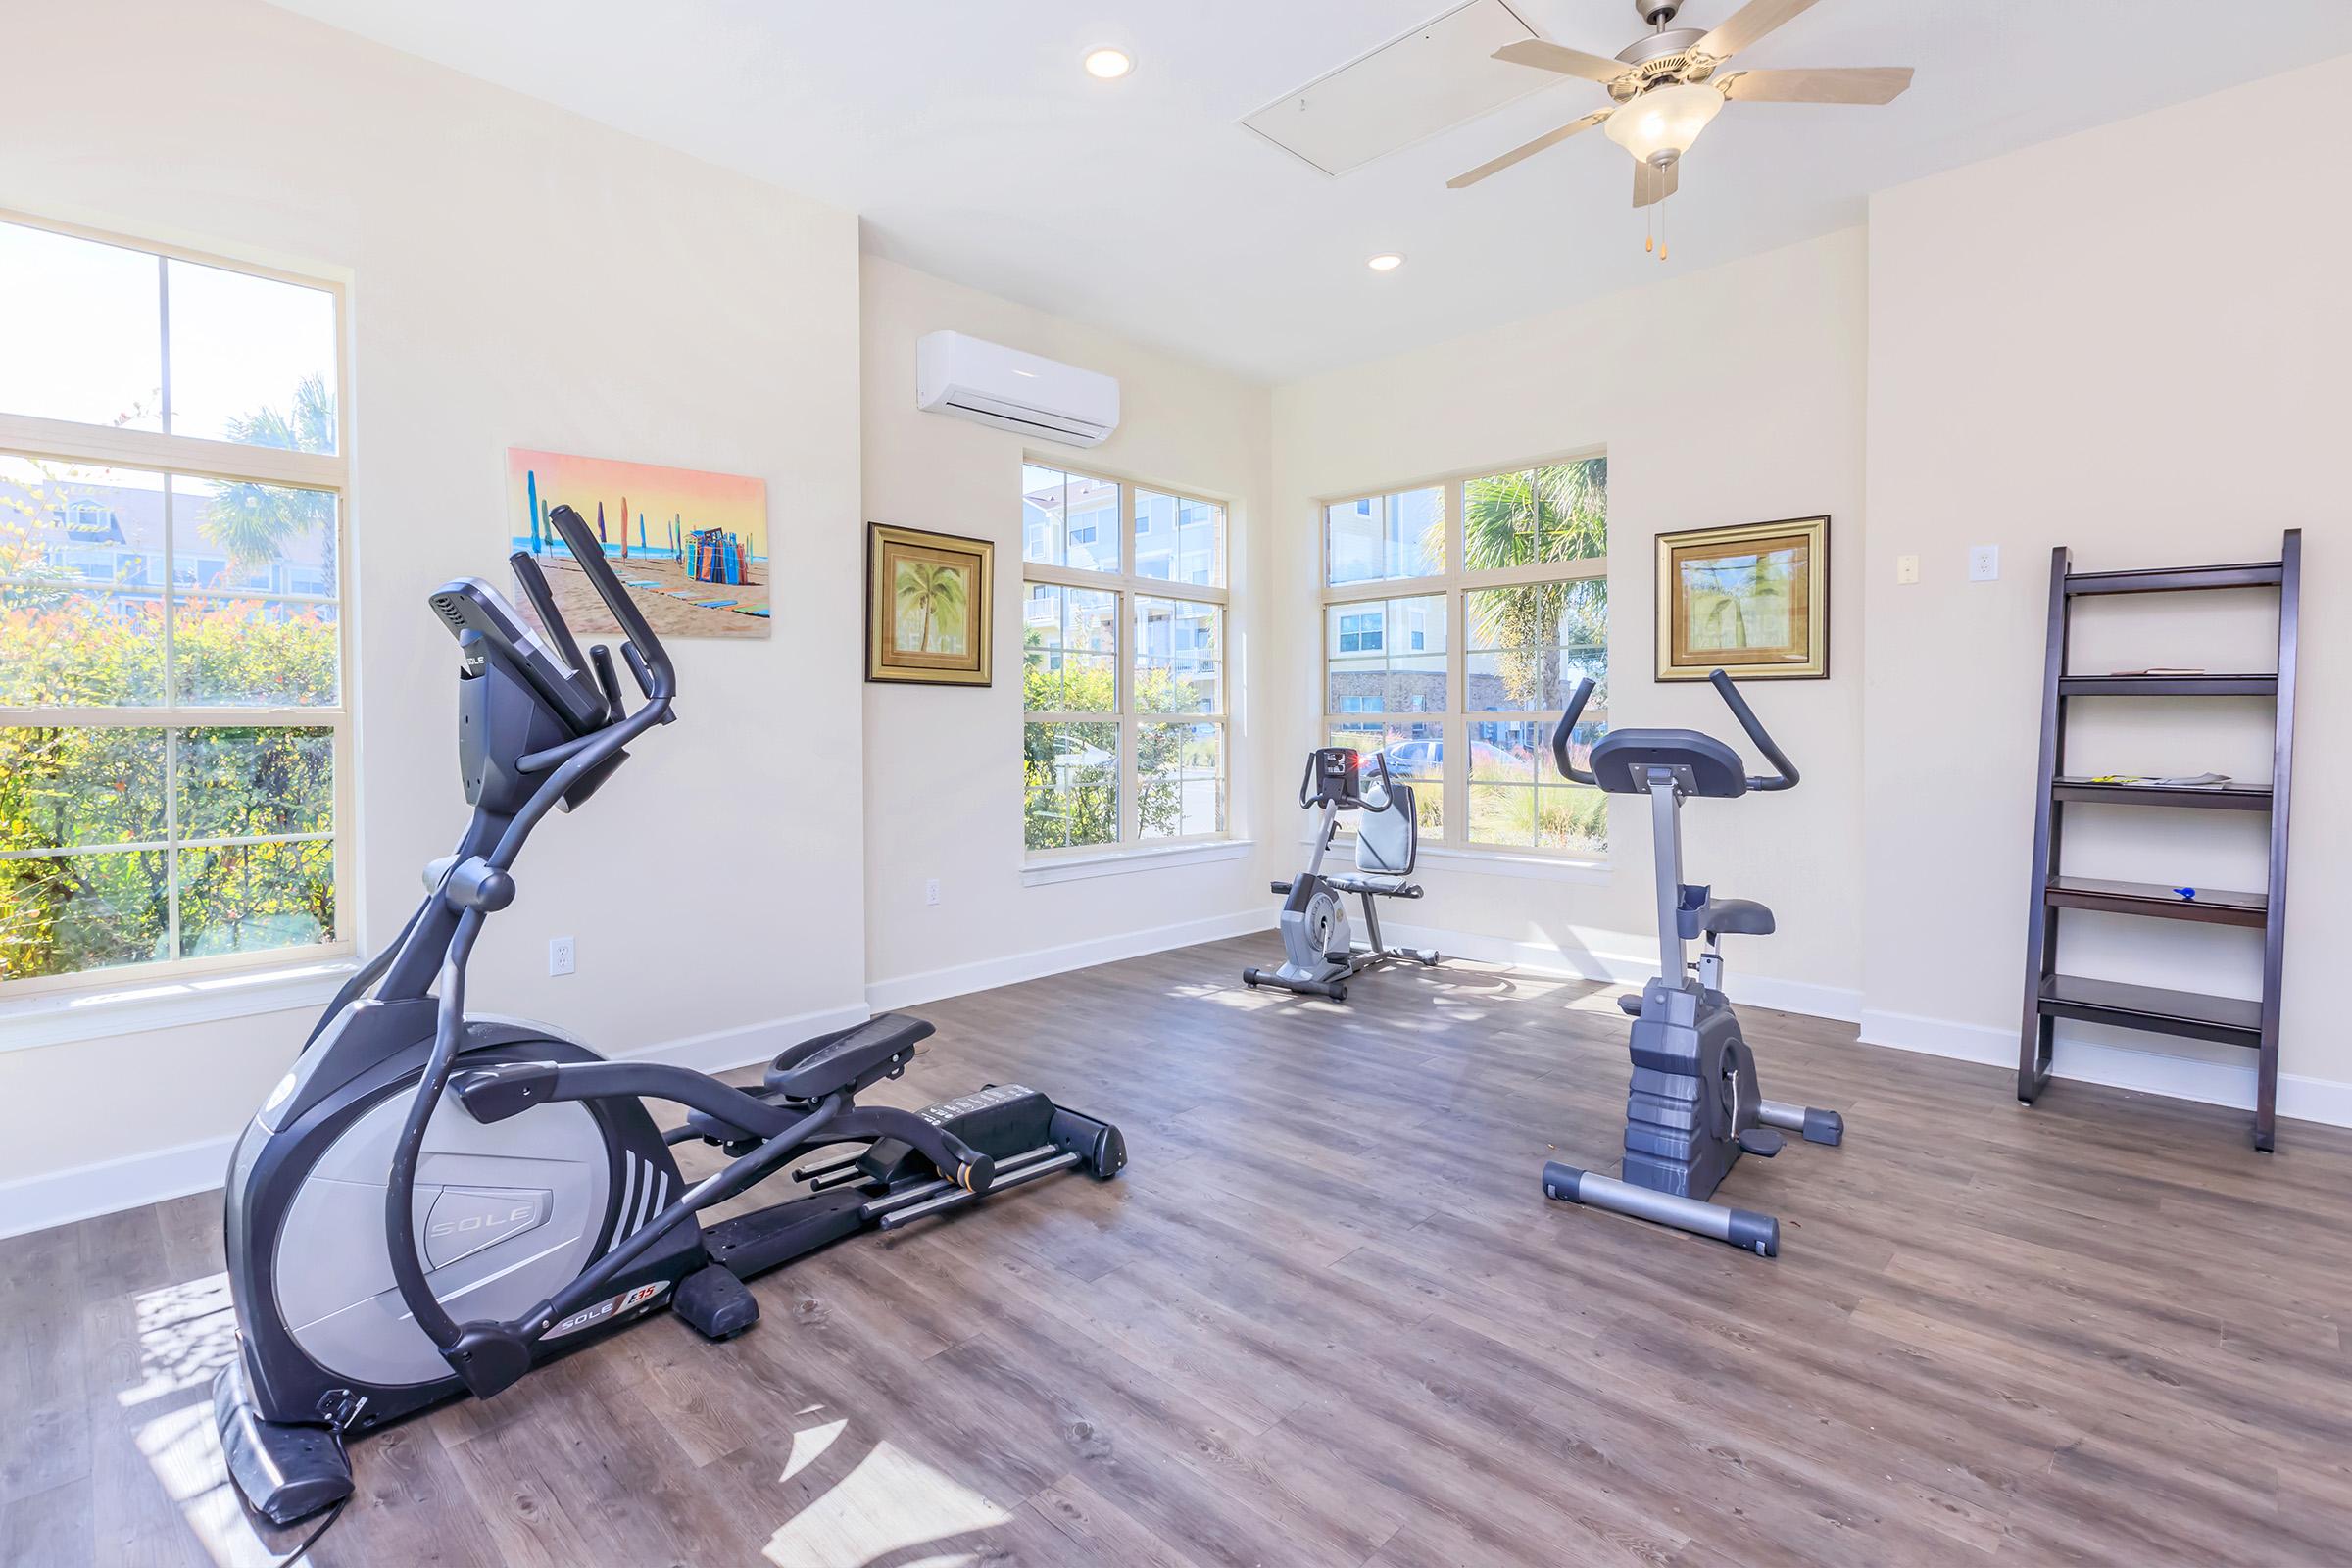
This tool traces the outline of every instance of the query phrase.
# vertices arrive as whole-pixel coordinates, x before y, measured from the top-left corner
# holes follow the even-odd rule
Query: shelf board
[[[2274,586],[2282,583],[2282,562],[2253,563],[2184,567],[2172,567],[2068,574],[2065,579],[2065,592],[2071,596],[2123,593],[2183,591]]]
[[[2163,785],[2074,782],[2061,779],[2052,785],[2053,801],[2267,811],[2273,804],[2272,790],[2266,786],[2167,786]]]
[[[2200,887],[2194,900],[2183,900],[2168,885],[2053,875],[2044,891],[2047,906],[2133,914],[2183,921],[2261,928],[2267,923],[2268,906],[2265,894]]]
[[[2059,684],[2060,696],[2109,695],[2124,696],[2222,696],[2276,695],[2278,677],[2268,673],[2210,673],[2190,676],[2107,674],[2062,676]]]
[[[2213,996],[2062,974],[2047,977],[2040,987],[2038,1010],[2045,1015],[2136,1028],[2174,1036],[2255,1048],[2261,1044],[2261,1004],[2255,1001]]]

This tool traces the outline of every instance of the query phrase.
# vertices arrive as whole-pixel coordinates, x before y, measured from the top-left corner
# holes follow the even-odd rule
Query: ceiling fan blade
[[[1637,209],[1652,205],[1674,194],[1679,186],[1679,161],[1661,168],[1644,162],[1637,163],[1633,205]]]
[[[1526,39],[1506,45],[1494,52],[1493,58],[1607,84],[1629,74],[1633,69],[1622,62],[1593,55],[1541,39]]]
[[[1726,97],[1736,101],[1875,105],[1887,103],[1905,91],[1912,82],[1914,70],[1907,68],[1827,68],[1739,72],[1726,76],[1722,84]]]
[[[1750,0],[1747,4],[1704,36],[1695,47],[1697,51],[1723,61],[1743,50],[1809,8],[1817,0]]]
[[[1448,181],[1447,189],[1460,189],[1476,183],[1606,120],[1614,109],[1603,109],[1564,124]]]

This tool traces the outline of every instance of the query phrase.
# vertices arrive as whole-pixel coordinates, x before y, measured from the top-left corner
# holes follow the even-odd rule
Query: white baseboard
[[[237,1135],[233,1133],[182,1145],[0,1183],[0,1239],[218,1188],[223,1183]],[[870,1008],[853,1005],[781,1018],[668,1042],[615,1057],[662,1061],[710,1072],[721,1072],[768,1060],[788,1046],[810,1036],[860,1023],[870,1016]]]
[[[1383,936],[1394,945],[1436,949],[1442,956],[1504,964],[1535,972],[1560,974],[1639,988],[1658,971],[1656,956],[1564,952],[1556,946],[1435,928],[1383,924]],[[1753,974],[1732,968],[1728,993],[1733,1003],[1851,1022],[1860,1015],[1860,993],[1853,989]]]
[[[1096,938],[1076,943],[871,982],[866,989],[868,1004],[877,1011],[885,1011],[1205,942],[1273,929],[1279,919],[1279,906],[1269,906]]]
[[[2061,1033],[2053,1045],[2052,1076],[2166,1097],[2251,1110],[2255,1098],[2255,1067],[2071,1038]],[[2016,1030],[1877,1009],[1866,1009],[1859,1020],[1860,1039],[1865,1043],[2013,1069],[2018,1059],[2019,1038]],[[2282,1072],[2278,1075],[2277,1108],[2279,1116],[2338,1126],[2352,1126],[2352,1083]]]

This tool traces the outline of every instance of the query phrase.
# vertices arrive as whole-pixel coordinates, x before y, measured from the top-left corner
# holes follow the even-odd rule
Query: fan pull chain
[[[1656,204],[1659,244],[1657,254],[1659,261],[1663,264],[1668,258],[1669,250],[1666,237],[1666,226],[1664,222],[1667,201],[1662,199]]]

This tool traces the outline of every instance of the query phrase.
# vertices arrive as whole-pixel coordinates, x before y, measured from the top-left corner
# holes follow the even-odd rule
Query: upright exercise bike
[[[627,639],[620,650],[646,701],[628,712],[609,649],[595,645],[583,661],[535,559],[519,553],[511,562],[548,635],[542,643],[492,587],[468,578],[436,590],[430,605],[460,644],[460,770],[473,816],[455,854],[426,868],[427,897],[395,941],[347,982],[237,1145],[226,1184],[225,1244],[240,1348],[215,1383],[215,1417],[232,1480],[257,1512],[281,1525],[341,1501],[353,1491],[345,1439],[465,1392],[488,1398],[548,1358],[665,1306],[713,1340],[744,1331],[759,1315],[744,1279],[865,1228],[894,1228],[1064,1169],[1109,1178],[1126,1162],[1120,1132],[1020,1086],[996,1086],[917,1111],[855,1103],[858,1092],[904,1071],[931,1025],[893,1014],[793,1046],[749,1093],[693,1070],[646,1061],[604,1061],[584,1045],[538,1025],[466,1010],[466,964],[486,917],[514,900],[514,864],[527,836],[551,808],[582,806],[653,727],[672,721],[673,665],[577,513],[558,506],[549,518]],[[705,1229],[695,1216],[764,1180],[805,1151],[842,1150],[794,1172],[806,1194]],[[669,1148],[696,1139],[720,1147],[731,1162],[689,1187]],[[687,1106],[683,1126],[659,1132],[642,1099]]]
[[[1369,795],[1363,788],[1364,761],[1352,748],[1322,748],[1311,752],[1299,788],[1300,806],[1321,812],[1308,866],[1298,878],[1271,883],[1272,892],[1286,897],[1279,923],[1287,959],[1278,969],[1245,968],[1243,979],[1252,988],[1265,984],[1345,1001],[1350,977],[1379,964],[1406,959],[1433,966],[1441,961],[1436,951],[1386,946],[1382,937],[1375,899],[1422,897],[1422,889],[1408,881],[1417,858],[1417,819],[1411,786],[1391,779],[1385,757],[1375,752],[1369,763],[1377,781]],[[1356,813],[1355,872],[1327,875],[1321,869],[1344,813]],[[1355,946],[1345,902],[1348,895],[1360,897],[1368,945]]]
[[[1594,685],[1583,678],[1552,737],[1553,758],[1563,777],[1609,791],[1649,797],[1662,970],[1638,997],[1620,996],[1620,1008],[1635,1017],[1622,1180],[1553,1160],[1543,1171],[1545,1196],[1632,1215],[1730,1243],[1768,1257],[1778,1254],[1781,1227],[1775,1217],[1708,1201],[1741,1152],[1768,1158],[1782,1150],[1784,1130],[1824,1146],[1841,1143],[1843,1124],[1839,1114],[1761,1099],[1754,1059],[1724,994],[1719,940],[1723,934],[1769,935],[1776,929],[1772,910],[1755,901],[1713,898],[1709,886],[1684,884],[1679,814],[1685,797],[1737,798],[1748,792],[1794,788],[1800,777],[1722,669],[1709,678],[1747,735],[1777,771],[1771,776],[1747,776],[1738,753],[1710,736],[1689,729],[1616,729],[1592,746],[1589,770],[1575,766],[1570,742]],[[1695,964],[1686,964],[1684,943],[1703,935],[1705,946]]]

